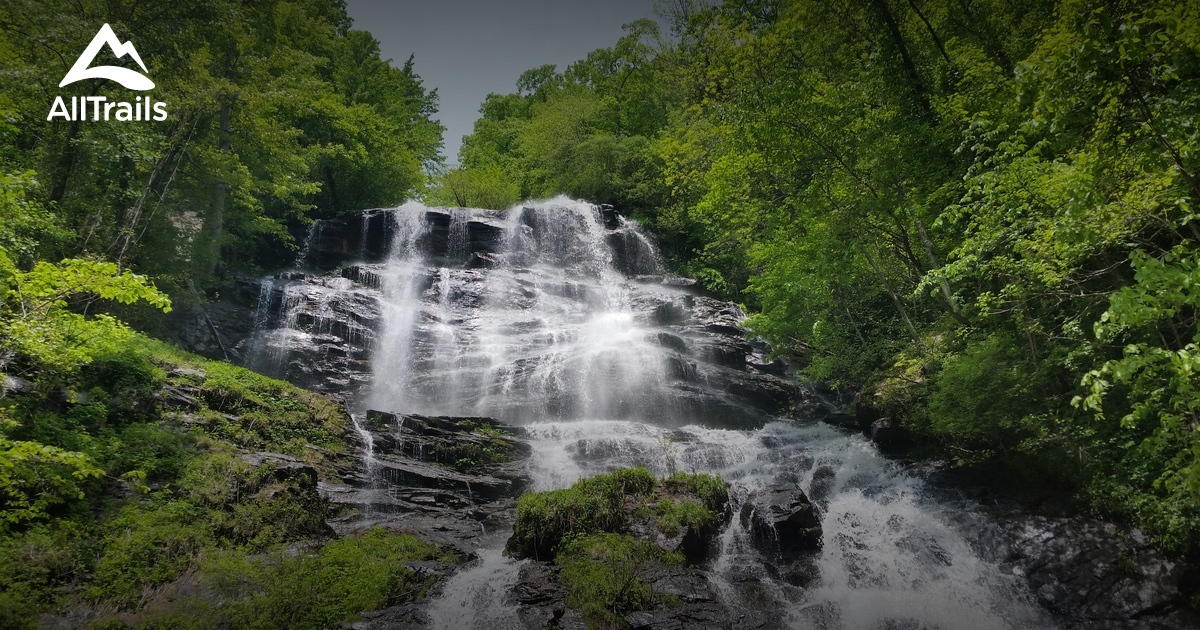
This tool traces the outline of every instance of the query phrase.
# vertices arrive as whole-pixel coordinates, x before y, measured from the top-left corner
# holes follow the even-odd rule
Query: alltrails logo
[[[96,56],[106,44],[117,59],[129,55],[144,72],[149,72],[132,42],[120,42],[110,25],[105,23],[60,83],[59,88],[85,79],[106,79],[114,81],[128,89],[142,91],[154,88],[155,84],[145,75],[123,67],[105,65],[90,67]],[[167,119],[166,102],[152,102],[150,97],[138,97],[134,103],[110,101],[104,96],[71,97],[69,109],[63,96],[56,96],[47,119],[49,121],[59,117],[71,121],[89,121],[110,120],[110,114],[116,121],[162,121]],[[89,118],[89,105],[92,114]]]

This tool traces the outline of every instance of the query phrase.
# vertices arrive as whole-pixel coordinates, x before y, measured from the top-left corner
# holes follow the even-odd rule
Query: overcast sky
[[[654,0],[396,0],[347,0],[347,6],[356,28],[369,31],[380,41],[383,58],[391,58],[398,67],[413,53],[415,57],[415,68],[428,88],[437,88],[440,99],[439,118],[446,128],[444,155],[455,163],[462,136],[470,133],[484,97],[491,92],[507,93],[515,91],[515,81],[524,70],[548,63],[558,64],[559,70],[597,48],[613,46],[622,33],[621,25],[645,17],[653,17]]]

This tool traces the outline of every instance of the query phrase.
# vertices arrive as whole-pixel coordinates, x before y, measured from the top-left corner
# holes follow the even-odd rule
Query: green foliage
[[[146,588],[171,582],[186,569],[194,566],[199,552],[213,542],[212,533],[204,520],[204,510],[190,503],[178,501],[167,501],[157,505],[125,507],[115,518],[105,524],[102,545],[103,550],[96,562],[88,594],[93,598],[136,609],[150,594]]]
[[[708,530],[716,527],[719,519],[718,513],[693,500],[685,500],[677,502],[670,499],[664,498],[652,507],[655,520],[655,525],[659,532],[668,537],[674,537],[685,531],[699,531]]]
[[[660,481],[643,468],[628,468],[584,479],[567,489],[525,494],[518,499],[516,524],[507,551],[515,555],[543,559],[552,557],[579,537],[602,533],[622,533],[636,522],[651,526],[670,539],[684,532],[696,535],[715,529],[728,506],[728,483],[719,477],[705,474],[675,473]]]
[[[0,250],[6,251],[16,265],[22,268],[29,268],[48,250],[52,251],[56,243],[70,238],[68,232],[60,227],[57,218],[35,201],[29,199],[28,192],[36,186],[35,172],[29,171],[20,174],[0,173]]]
[[[521,201],[519,184],[509,180],[499,166],[492,164],[471,169],[457,168],[441,173],[425,196],[425,201],[433,205],[498,209],[507,209]]]
[[[648,609],[665,598],[655,592],[646,580],[648,569],[661,564],[678,565],[684,563],[681,555],[664,550],[653,543],[618,534],[600,533],[575,539],[566,544],[556,557],[556,563],[562,567],[561,577],[570,590],[566,604],[580,611],[590,629],[626,628],[625,615],[631,612]]]
[[[86,569],[87,547],[80,543],[85,540],[82,529],[71,522],[63,522],[53,526],[38,526],[20,534],[8,536],[0,540],[0,625],[6,628],[37,628],[37,614],[56,603],[55,590],[70,582]]]
[[[290,449],[320,471],[327,471],[346,448],[339,437],[345,433],[345,411],[334,401],[227,364],[203,360],[130,331],[119,339],[106,339],[87,346],[93,359],[64,372],[36,371],[28,389],[0,397],[0,532],[0,583],[8,585],[0,606],[4,619],[28,619],[61,603],[66,592],[82,593],[95,606],[136,612],[164,586],[199,566],[200,560],[217,549],[260,554],[281,545],[328,536],[329,505],[319,496],[314,469],[248,464],[222,434],[239,438],[255,448]],[[15,569],[26,555],[32,566],[47,566],[25,577]],[[45,556],[50,545],[59,543],[68,556]],[[219,418],[220,423],[206,424],[204,418]]]
[[[420,598],[429,584],[428,580],[404,565],[405,561],[438,559],[446,556],[444,551],[408,535],[398,535],[376,528],[360,536],[344,538],[326,544],[315,553],[291,557],[278,553],[251,559],[235,553],[218,553],[206,558],[200,567],[200,579],[227,599],[204,621],[209,627],[233,627],[250,629],[334,627],[360,613]]]
[[[656,482],[654,476],[643,468],[629,468],[580,480],[570,488],[545,492],[524,494],[518,499],[516,525],[508,546],[510,552],[526,557],[545,559],[553,557],[562,541],[570,536],[606,531],[616,531],[626,523],[628,516],[625,503],[625,495],[646,495],[652,491]]]
[[[471,471],[490,464],[500,463],[515,460],[518,454],[511,443],[501,439],[491,438],[485,438],[481,441],[461,442],[448,446],[441,443],[436,445],[431,453],[436,461],[446,463],[461,471]]]
[[[1120,358],[1109,360],[1082,379],[1090,393],[1076,398],[1075,404],[1094,412],[1097,422],[1106,422],[1110,414],[1119,416],[1120,438],[1125,455],[1104,476],[1099,491],[1104,501],[1129,514],[1173,547],[1188,549],[1200,544],[1200,440],[1194,424],[1200,412],[1200,329],[1196,324],[1200,305],[1200,255],[1193,248],[1180,245],[1156,259],[1139,250],[1133,253],[1134,283],[1112,294],[1107,309],[1094,326],[1097,338],[1107,341],[1126,341]]]
[[[99,477],[103,472],[88,455],[30,441],[14,441],[0,437],[0,533],[7,531],[10,527],[49,516],[51,508],[84,498],[84,484],[88,479]]]
[[[23,268],[47,254],[104,255],[151,277],[168,290],[184,293],[190,280],[201,289],[223,285],[237,272],[277,266],[295,250],[295,236],[313,219],[398,203],[423,188],[424,169],[438,164],[442,127],[434,119],[438,95],[424,87],[411,59],[397,65],[381,57],[378,42],[367,32],[353,29],[343,4],[334,0],[277,1],[251,4],[222,0],[181,3],[150,13],[138,10],[135,2],[84,2],[68,5],[19,0],[0,7],[0,19],[9,35],[0,51],[0,69],[10,80],[0,101],[0,192],[0,241]],[[108,22],[122,39],[133,38],[155,81],[155,100],[167,103],[168,120],[138,122],[46,120],[50,95],[81,96],[94,87],[111,100],[132,101],[135,95],[111,82],[78,84],[59,88],[63,60],[76,58],[101,24]]]
[[[336,402],[324,397],[226,363],[210,362],[205,365],[205,377],[200,387],[207,409],[196,417],[203,427],[214,436],[247,448],[271,450],[303,458],[311,457],[310,446],[316,446],[334,452],[342,452],[345,448],[342,438],[347,429],[345,411]]]
[[[729,500],[729,483],[722,478],[715,475],[700,473],[690,474],[676,471],[664,480],[665,488],[672,493],[694,495],[702,501],[704,507],[715,513],[723,512]]]
[[[67,373],[131,339],[132,333],[118,320],[102,313],[90,319],[70,309],[70,301],[83,296],[127,304],[143,301],[165,312],[170,312],[170,300],[143,276],[120,270],[117,264],[90,260],[68,259],[57,265],[39,261],[30,271],[24,272],[14,267],[4,248],[0,249],[0,348],[16,354],[34,367],[53,373]]]
[[[990,450],[1003,448],[1014,427],[1009,424],[1023,417],[1029,409],[1033,377],[1011,340],[1003,335],[994,335],[985,339],[971,342],[962,352],[951,354],[944,361],[929,400],[930,428],[934,434],[973,453],[975,457],[984,460],[995,454]]]
[[[667,113],[657,58],[658,28],[653,21],[641,20],[625,26],[626,33],[614,47],[597,50],[560,73],[552,64],[529,70],[517,81],[517,94],[490,94],[481,107],[473,133],[465,138],[459,157],[463,167],[443,174],[430,199],[437,203],[505,208],[524,198],[543,198],[564,194],[641,209],[650,208],[657,199],[657,163],[650,151],[650,136],[666,121]]]

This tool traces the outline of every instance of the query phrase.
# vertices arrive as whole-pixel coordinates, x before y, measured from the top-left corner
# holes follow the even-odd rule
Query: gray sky
[[[462,136],[470,133],[483,99],[490,92],[506,93],[515,91],[515,81],[524,70],[548,63],[558,64],[559,70],[595,49],[614,45],[622,33],[621,25],[645,17],[653,17],[653,0],[610,0],[603,2],[584,0],[346,0],[355,28],[370,31],[380,43],[383,56],[398,65],[415,53],[415,68],[428,88],[437,88],[440,99],[439,118],[446,128],[444,155],[455,163]]]

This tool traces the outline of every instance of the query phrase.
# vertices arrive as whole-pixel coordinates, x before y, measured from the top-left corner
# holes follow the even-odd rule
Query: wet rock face
[[[328,270],[353,262],[380,263],[387,259],[397,227],[392,210],[386,209],[371,209],[347,218],[319,220],[311,226],[305,238],[305,246],[297,261],[297,267],[306,270]],[[503,229],[499,221],[500,214],[495,212],[444,208],[430,208],[423,213],[427,227],[417,247],[431,259],[445,260],[454,259],[461,263],[471,253],[495,253],[502,242]],[[460,222],[454,219],[467,217]]]
[[[358,420],[358,445],[364,455],[340,473],[341,482],[321,483],[321,493],[333,504],[349,511],[330,522],[340,534],[379,524],[417,532],[436,543],[453,545],[466,553],[472,552],[481,536],[510,524],[514,499],[529,484],[524,464],[531,451],[520,430],[488,418],[462,418],[401,415],[370,411]]]
[[[594,220],[555,209],[520,209],[508,214],[478,210],[429,208],[370,211],[343,221],[327,221],[313,228],[298,266],[309,271],[278,274],[244,290],[256,307],[234,319],[253,333],[238,333],[228,343],[239,361],[256,370],[319,391],[360,398],[382,363],[382,348],[403,353],[403,363],[385,368],[405,391],[406,409],[495,416],[509,421],[582,417],[627,418],[653,417],[663,424],[701,423],[731,428],[753,428],[803,405],[807,394],[790,378],[788,367],[740,326],[744,316],[736,305],[697,295],[694,280],[659,274],[655,249],[642,232],[611,211]],[[633,321],[603,333],[578,327],[589,313],[612,307],[615,298]],[[385,243],[407,242],[404,283],[400,288]],[[632,330],[637,337],[615,350],[588,347],[590,335],[620,336]],[[396,299],[403,299],[405,331],[387,328],[396,323]],[[420,212],[401,221],[395,213]]]
[[[803,554],[814,552],[820,549],[822,532],[820,515],[816,507],[796,483],[778,483],[767,488],[765,492],[752,496],[743,504],[740,514],[742,524],[750,534],[755,546],[769,556],[787,561],[796,560]]]

